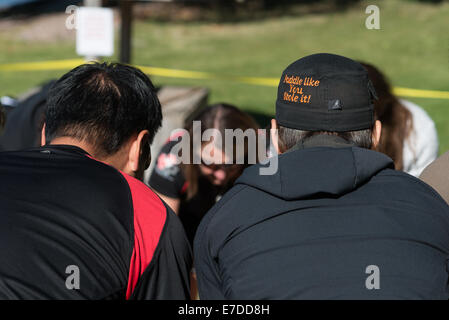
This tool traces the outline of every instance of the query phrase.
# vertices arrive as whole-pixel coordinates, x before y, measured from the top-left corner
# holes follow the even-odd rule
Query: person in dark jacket
[[[192,261],[191,249],[181,223],[178,218],[166,204],[140,180],[150,161],[150,145],[162,121],[161,107],[151,80],[137,68],[119,64],[94,63],[79,66],[61,77],[51,88],[47,96],[46,120],[42,133],[43,146],[20,151],[0,151],[0,261],[0,299],[189,299],[189,277]]]
[[[41,138],[41,132],[44,121],[44,117],[47,95],[55,80],[51,80],[38,87],[28,96],[22,100],[19,101],[16,106],[10,108],[7,114],[3,132],[0,135],[0,151],[14,151],[27,148],[40,147]]]
[[[448,299],[449,207],[436,192],[423,182],[407,174],[393,169],[393,161],[385,155],[373,150],[379,141],[381,126],[380,122],[374,121],[373,104],[375,93],[364,68],[353,60],[333,54],[315,54],[298,60],[286,68],[279,83],[276,107],[276,120],[272,120],[274,142],[278,151],[278,169],[273,175],[260,175],[262,165],[255,165],[246,169],[231,190],[207,213],[199,227],[193,244],[200,299]]]

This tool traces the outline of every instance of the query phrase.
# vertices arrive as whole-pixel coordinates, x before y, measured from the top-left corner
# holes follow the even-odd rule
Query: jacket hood
[[[334,136],[326,137],[319,136],[306,144],[300,145],[285,153],[278,156],[278,170],[272,175],[260,175],[260,167],[268,167],[269,164],[258,164],[247,168],[237,180],[235,184],[243,184],[259,189],[283,199],[290,200],[309,198],[317,195],[340,196],[352,191],[365,183],[380,171],[387,168],[394,168],[393,161],[387,156],[378,152],[353,146],[342,139]]]

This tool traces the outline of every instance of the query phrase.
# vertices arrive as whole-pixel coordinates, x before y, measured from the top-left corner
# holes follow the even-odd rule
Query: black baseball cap
[[[354,131],[372,128],[374,121],[374,112],[373,99],[377,99],[376,93],[366,70],[361,64],[343,56],[325,53],[320,53],[304,57],[290,64],[284,71],[280,80],[276,105],[276,119],[279,125],[290,128],[311,131],[332,131],[339,132]]]

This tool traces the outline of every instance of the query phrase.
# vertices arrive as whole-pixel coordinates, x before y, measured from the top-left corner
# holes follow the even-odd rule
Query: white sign
[[[112,56],[114,49],[114,34],[113,11],[109,8],[87,7],[79,7],[76,11],[76,23],[77,27],[76,42],[76,51],[78,55],[90,57],[103,56]]]

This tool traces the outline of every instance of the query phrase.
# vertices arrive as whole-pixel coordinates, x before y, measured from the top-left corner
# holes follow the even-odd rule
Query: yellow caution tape
[[[35,71],[56,70],[62,70],[71,69],[86,62],[82,59],[73,59],[71,60],[59,60],[36,62],[20,63],[0,64],[0,71]]]
[[[447,91],[426,90],[398,87],[394,87],[393,90],[394,94],[399,96],[408,97],[426,98],[445,99],[449,99],[449,92]]]
[[[229,75],[218,74],[206,72],[188,71],[187,70],[171,69],[154,67],[136,66],[144,72],[152,75],[166,77],[176,78],[197,79],[210,80],[214,79],[219,80],[225,80],[245,83],[257,85],[270,86],[276,87],[279,83],[279,79],[272,78],[250,77],[233,76]]]
[[[278,78],[250,77],[236,76],[204,72],[154,67],[144,66],[136,66],[146,73],[155,76],[174,78],[210,80],[223,80],[263,86],[277,87],[279,82]],[[56,70],[69,70],[86,62],[82,59],[72,59],[70,60],[57,60],[37,62],[20,63],[0,64],[0,71],[33,71]],[[428,98],[441,99],[449,99],[449,91],[426,90],[398,87],[394,87],[394,94],[404,97]]]

